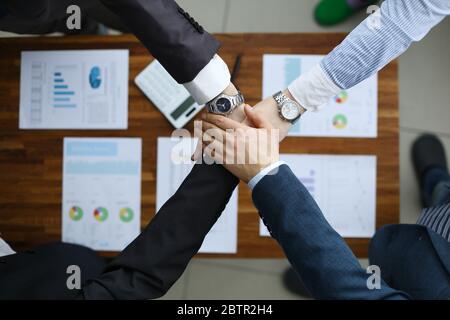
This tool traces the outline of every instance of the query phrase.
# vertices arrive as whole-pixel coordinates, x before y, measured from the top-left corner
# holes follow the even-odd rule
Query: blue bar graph
[[[58,109],[65,108],[76,108],[77,106],[72,99],[75,94],[75,91],[71,90],[70,86],[65,82],[64,75],[63,71],[58,71],[53,73],[53,100],[54,102],[53,107]]]
[[[65,105],[59,104],[55,104],[54,107],[57,108],[76,108],[76,104],[63,104]]]
[[[54,94],[57,95],[73,95],[76,93],[73,91],[55,91]]]
[[[139,163],[131,161],[110,161],[88,162],[82,162],[70,161],[65,164],[65,174],[90,175],[135,175],[139,174]]]
[[[301,72],[301,58],[295,57],[291,57],[293,58],[287,57],[284,63],[285,75],[285,80],[284,87],[288,87],[294,80],[300,76]],[[295,132],[299,132],[300,130],[300,121],[298,121],[292,126],[291,131]]]

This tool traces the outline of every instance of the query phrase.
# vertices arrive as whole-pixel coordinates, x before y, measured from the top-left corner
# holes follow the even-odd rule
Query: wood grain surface
[[[62,158],[63,137],[141,137],[143,141],[142,178],[142,227],[148,224],[155,214],[156,188],[156,140],[158,136],[170,136],[172,127],[135,85],[133,79],[154,59],[132,35],[102,37],[92,36],[60,37],[10,38],[0,39],[0,234],[17,250],[28,249],[35,245],[61,240]],[[74,130],[18,130],[19,105],[20,53],[24,50],[65,50],[70,49],[130,49],[129,100],[129,129],[125,131],[101,130],[86,131]],[[377,155],[377,228],[386,224],[399,223],[399,171],[398,83],[397,62],[394,61],[379,73],[378,139],[310,138],[288,137],[281,145],[281,152],[286,153]],[[266,53],[295,54],[325,54],[342,41],[346,34],[299,34],[218,34],[217,38],[223,43],[219,53],[232,69],[237,54],[242,54],[241,70],[236,82],[250,104],[254,104],[261,99],[262,81],[262,56]],[[272,258],[285,256],[273,238],[259,238],[259,218],[251,200],[249,189],[242,183],[239,187],[238,249],[237,255],[198,255],[205,257]],[[358,257],[367,257],[369,239],[345,239]],[[104,255],[116,255],[104,251]],[[192,121],[187,127],[192,129]]]

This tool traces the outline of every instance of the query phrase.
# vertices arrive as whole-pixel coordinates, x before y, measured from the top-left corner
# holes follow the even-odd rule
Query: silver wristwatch
[[[237,95],[233,95],[221,94],[206,104],[207,110],[212,113],[226,116],[230,114],[237,107],[245,102],[244,97],[240,91]]]
[[[306,109],[301,106],[296,102],[289,98],[284,94],[280,91],[280,92],[276,93],[273,97],[277,104],[280,117],[284,120],[289,122],[294,123],[299,119],[306,110]]]

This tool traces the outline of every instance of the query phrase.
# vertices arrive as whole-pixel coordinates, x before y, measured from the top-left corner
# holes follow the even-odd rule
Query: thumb
[[[271,123],[265,119],[254,110],[253,109],[250,105],[245,105],[244,108],[245,113],[248,119],[252,124],[254,127],[259,128],[271,129],[272,127]]]

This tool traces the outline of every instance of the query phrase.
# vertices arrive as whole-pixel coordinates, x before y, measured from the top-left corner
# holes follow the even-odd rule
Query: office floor
[[[450,19],[446,19],[421,42],[414,45],[400,59],[400,179],[401,219],[402,223],[414,223],[421,209],[418,194],[418,190],[410,159],[410,147],[413,140],[423,132],[431,132],[438,135],[446,147],[448,157],[450,160],[450,62],[448,58],[450,53]],[[256,259],[193,259],[184,274],[163,299],[300,299],[304,298],[290,293],[282,285],[280,277],[289,264],[286,260]],[[321,28],[314,21],[312,15],[313,9],[318,0],[311,1],[299,0],[178,0],[179,4],[193,16],[210,32],[318,32],[349,31],[367,16],[362,12],[350,20],[336,27],[330,28]],[[361,263],[365,267],[368,261],[362,258]],[[12,35],[0,32],[0,37]]]

